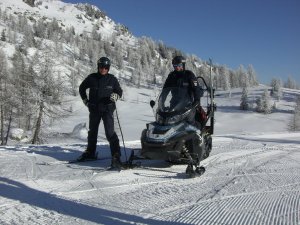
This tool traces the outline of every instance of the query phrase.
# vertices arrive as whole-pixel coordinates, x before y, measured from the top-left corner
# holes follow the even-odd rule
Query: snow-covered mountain
[[[1,48],[5,53],[10,63],[13,55],[19,47],[23,47],[27,48],[26,58],[30,58],[34,53],[39,52],[43,55],[47,52],[52,54],[59,53],[54,56],[60,65],[56,66],[56,70],[62,72],[63,76],[72,72],[72,68],[65,63],[66,59],[73,61],[72,65],[76,65],[79,68],[85,68],[80,71],[82,77],[86,76],[91,70],[95,70],[94,66],[98,58],[102,55],[118,54],[105,51],[102,49],[104,44],[116,50],[121,57],[126,53],[128,48],[137,48],[138,42],[138,38],[134,37],[125,26],[121,24],[117,24],[96,7],[88,4],[75,4],[65,3],[59,0],[28,1],[16,0],[4,0],[0,2],[0,10],[4,20],[0,24],[0,31],[6,37],[6,41],[1,41]],[[114,63],[112,70],[116,75],[122,74],[131,76],[132,68],[117,68],[115,57],[112,56]],[[91,39],[97,43],[97,46],[86,46],[92,43],[85,38],[94,36],[95,40]],[[28,24],[29,34],[16,26],[26,27]],[[53,47],[58,44],[60,53]],[[35,42],[34,44],[28,43],[28,38]],[[50,32],[55,32],[54,37]],[[75,37],[76,39],[76,44],[73,43]],[[99,41],[102,42],[100,47]],[[44,34],[46,32],[50,34]]]
[[[61,27],[69,27],[74,26],[76,34],[81,34],[84,32],[89,32],[91,33],[94,26],[98,26],[102,34],[108,38],[112,36],[112,34],[116,32],[118,28],[117,27],[123,25],[117,24],[104,14],[101,10],[94,6],[87,4],[75,4],[65,3],[59,0],[26,1],[18,0],[2,0],[0,4],[2,10],[8,9],[8,13],[15,15],[26,15],[26,17],[32,21],[37,21],[42,18],[50,21],[56,19]],[[135,38],[131,36],[133,39]]]

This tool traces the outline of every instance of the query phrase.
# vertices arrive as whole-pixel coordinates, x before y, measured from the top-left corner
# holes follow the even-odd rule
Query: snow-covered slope
[[[214,138],[214,147],[211,156],[202,162],[207,172],[200,177],[193,179],[186,179],[185,172],[185,166],[178,165],[169,167],[165,162],[143,162],[143,167],[119,172],[105,171],[110,162],[109,158],[101,161],[77,164],[64,164],[62,160],[66,160],[77,156],[81,150],[82,146],[77,144],[61,145],[2,147],[0,151],[1,174],[0,181],[0,223],[4,225],[13,224],[188,224],[280,224],[298,225],[300,221],[300,133],[272,135],[242,135],[218,136]],[[110,154],[107,145],[100,145],[101,151],[100,156],[104,158]]]
[[[194,179],[187,179],[184,165],[169,165],[162,161],[143,161],[140,168],[118,172],[106,170],[110,163],[110,152],[107,143],[103,141],[98,143],[98,152],[103,160],[78,164],[66,164],[64,160],[75,158],[84,150],[86,142],[67,135],[76,124],[87,119],[87,111],[79,106],[83,103],[77,102],[77,114],[65,120],[66,126],[53,127],[57,132],[64,133],[64,138],[49,139],[55,142],[64,142],[64,144],[51,144],[38,146],[26,145],[0,147],[0,224],[157,224],[289,224],[297,225],[300,221],[300,132],[289,133],[286,126],[291,116],[295,94],[285,89],[283,100],[277,103],[278,111],[269,115],[258,114],[252,111],[244,112],[237,109],[239,102],[241,90],[233,90],[231,98],[225,98],[223,94],[215,98],[219,108],[216,117],[216,134],[213,138],[213,147],[211,155],[201,163],[207,170],[202,176]],[[153,120],[148,102],[155,96],[151,90],[127,88],[130,97],[123,101],[119,101],[117,105],[125,138],[127,157],[131,148],[140,147],[138,137],[146,122]],[[251,94],[255,95],[262,92],[263,86],[251,90]],[[122,149],[124,161],[126,155]]]
[[[65,3],[61,1],[57,0],[50,0],[36,1],[34,8],[30,6],[21,0],[1,0],[0,4],[2,9],[8,9],[10,13],[16,15],[21,14],[21,15],[25,14],[29,18],[35,19],[36,21],[41,18],[45,18],[49,20],[56,19],[62,27],[68,27],[73,26],[77,34],[84,31],[91,32],[94,25],[99,25],[101,31],[104,36],[110,37],[115,30],[116,24],[109,17],[105,16],[99,9],[94,6],[89,6],[100,13],[102,13],[98,18],[88,16],[84,4],[75,4]]]
[[[18,16],[23,16],[27,19],[27,23],[31,26],[39,24],[41,20],[43,24],[57,21],[58,26],[63,30],[59,35],[63,35],[63,31],[72,29],[72,36],[74,28],[74,34],[78,36],[90,36],[93,31],[101,36],[101,41],[113,42],[118,43],[125,48],[136,48],[138,44],[138,38],[132,35],[124,25],[116,23],[95,6],[88,4],[84,4],[80,3],[76,4],[66,3],[59,0],[51,0],[35,1],[34,6],[30,6],[21,0],[1,0],[0,7],[2,14],[6,14],[7,19],[17,21]],[[41,41],[41,46],[39,48],[33,47],[27,49],[28,53],[27,57],[30,58],[35,52],[40,51],[42,55],[52,53],[56,59],[56,62],[64,62],[59,66],[55,65],[56,70],[61,72],[63,75],[71,73],[71,69],[65,62],[67,58],[78,54],[80,46],[72,46],[64,41],[60,40],[56,40],[42,39],[35,37],[35,40]],[[16,50],[15,47],[18,45],[22,45],[22,40],[24,40],[24,34],[15,31],[4,22],[0,21],[0,32],[5,31],[6,37],[8,32],[13,33],[17,40],[16,41],[15,46],[5,41],[0,41],[1,48],[4,52],[9,62]],[[89,74],[90,66],[88,62],[78,58],[72,58],[74,65],[78,64],[81,69]],[[61,43],[60,55],[55,55],[57,51],[54,46]],[[118,73],[128,73],[128,71],[122,71],[116,70],[115,73],[118,77]],[[99,51],[99,49],[94,49],[95,53]],[[86,76],[88,74],[82,74],[82,76]],[[86,45],[84,50],[87,50]],[[97,58],[101,56],[94,56]],[[116,66],[114,62],[113,67]]]

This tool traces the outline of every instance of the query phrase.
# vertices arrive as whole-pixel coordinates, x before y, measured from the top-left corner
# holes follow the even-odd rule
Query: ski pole
[[[122,130],[119,119],[117,108],[117,105],[116,107],[116,115],[120,131],[122,139],[123,145],[123,149],[125,154],[126,162],[128,161],[127,156],[125,145],[124,138]]]

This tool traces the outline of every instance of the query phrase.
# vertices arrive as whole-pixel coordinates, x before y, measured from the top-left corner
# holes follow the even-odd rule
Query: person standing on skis
[[[111,167],[115,167],[120,168],[122,164],[120,158],[121,154],[120,150],[120,146],[118,137],[114,129],[114,118],[113,114],[116,107],[115,102],[121,97],[123,92],[117,79],[114,75],[108,73],[111,65],[110,59],[106,57],[101,57],[97,63],[98,69],[97,73],[93,73],[87,76],[79,86],[79,92],[84,104],[88,107],[89,111],[89,120],[88,143],[87,148],[83,154],[77,159],[80,161],[92,160],[97,158],[96,153],[96,147],[98,134],[98,130],[101,118],[103,121],[105,132],[106,137],[109,143],[112,157]],[[89,89],[89,98],[87,95],[86,90]]]
[[[200,99],[203,95],[203,90],[201,86],[199,84],[197,79],[195,75],[192,71],[188,70],[185,69],[186,59],[182,56],[176,56],[172,59],[172,63],[174,70],[170,72],[164,84],[163,88],[176,87],[187,87],[189,91],[192,95],[194,100],[193,105],[199,105],[200,103]],[[194,114],[191,118],[191,122],[194,123],[195,119],[195,112]]]

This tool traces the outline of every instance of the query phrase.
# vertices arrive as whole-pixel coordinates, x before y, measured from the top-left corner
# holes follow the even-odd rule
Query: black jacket
[[[190,90],[193,95],[194,101],[200,101],[200,99],[203,95],[203,90],[199,84],[196,77],[193,72],[189,70],[184,70],[186,71],[172,71],[168,76],[163,87],[163,88],[174,87],[187,87],[189,91]]]
[[[82,99],[88,99],[90,105],[108,105],[113,103],[110,99],[110,95],[113,93],[117,93],[121,98],[123,92],[117,79],[114,75],[110,74],[102,75],[98,73],[92,73],[85,78],[79,87],[79,92]],[[89,89],[89,98],[87,98],[86,90]]]

